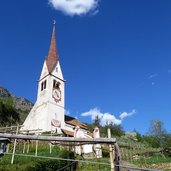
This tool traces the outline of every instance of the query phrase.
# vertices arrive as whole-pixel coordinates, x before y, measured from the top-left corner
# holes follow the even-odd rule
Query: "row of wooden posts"
[[[104,144],[108,144],[109,146],[110,159],[111,171],[119,171],[119,167],[116,167],[116,165],[119,165],[120,160],[117,155],[120,154],[117,152],[118,148],[116,150],[116,140],[115,138],[111,138],[111,132],[109,128],[108,131],[108,138],[83,138],[65,137],[46,136],[34,135],[29,135],[19,134],[19,130],[20,126],[17,126],[17,128],[15,134],[4,133],[0,133],[0,138],[5,138],[14,139],[14,144],[12,153],[11,164],[13,164],[15,155],[17,140],[17,139],[28,140],[36,140],[36,145],[35,156],[37,156],[38,145],[38,141],[40,140],[45,141],[53,141],[61,143],[80,143],[95,144],[99,143],[99,144],[103,143]],[[23,152],[24,153],[25,151],[25,147],[26,143],[24,143]],[[27,151],[28,153],[29,147],[29,143],[28,146]],[[50,147],[50,153],[51,151],[51,145]]]

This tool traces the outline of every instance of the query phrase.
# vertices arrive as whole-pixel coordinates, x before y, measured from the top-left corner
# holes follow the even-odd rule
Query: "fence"
[[[0,133],[0,137],[13,139],[13,146],[11,146],[11,149],[7,149],[7,155],[12,155],[11,162],[12,164],[14,161],[15,156],[24,157],[30,157],[46,159],[61,160],[69,161],[70,163],[64,167],[59,169],[59,171],[61,170],[65,170],[66,168],[70,168],[70,171],[74,171],[74,165],[76,162],[79,163],[79,168],[76,169],[79,171],[85,170],[88,171],[93,171],[98,168],[99,171],[106,171],[110,170],[113,171],[140,170],[144,171],[149,170],[153,171],[155,169],[150,169],[137,167],[135,166],[136,162],[136,161],[141,160],[139,158],[135,160],[134,158],[133,158],[135,154],[139,154],[141,152],[146,148],[142,148],[141,146],[137,147],[135,145],[121,144],[120,143],[120,147],[121,157],[123,161],[121,164],[119,161],[114,163],[114,158],[117,158],[114,155],[114,148],[113,148],[116,143],[116,139],[114,138],[110,138],[110,134],[108,138],[85,138],[87,139],[82,138],[64,137],[46,136],[30,135],[26,135],[18,134],[18,129],[16,126],[16,134],[6,133]],[[39,142],[46,142],[49,149],[49,154],[51,154],[53,150],[51,143],[48,143],[53,141],[60,146],[68,146],[69,144],[69,148],[72,146],[79,145],[76,143],[85,144],[102,144],[105,148],[110,154],[110,160],[108,159],[85,159],[81,158],[80,160],[76,159],[68,159],[53,157],[49,157],[47,153],[46,156],[41,156],[39,150],[39,146],[42,144]],[[34,149],[35,150],[30,153],[31,149],[33,150],[33,147]],[[115,154],[116,156],[116,151],[115,150]],[[103,145],[106,144],[108,145]]]

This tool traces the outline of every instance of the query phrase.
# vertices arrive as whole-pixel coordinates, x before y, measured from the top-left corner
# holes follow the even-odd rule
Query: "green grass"
[[[12,165],[11,162],[12,155],[7,154],[1,159],[0,164],[0,171],[40,171],[42,170],[55,171],[60,168],[67,165],[68,163],[68,161],[61,161],[54,159],[42,159],[33,157],[25,156],[18,156],[16,155],[14,159],[14,163]],[[52,153],[50,154],[49,146],[47,142],[39,142],[38,151],[37,155],[40,156],[45,156],[57,158],[66,158],[64,159],[71,158],[73,155],[73,153],[67,149],[61,148],[58,146],[54,146],[52,149]],[[29,153],[26,153],[27,149],[27,144],[26,146],[25,155],[35,155],[35,143],[30,143]],[[16,154],[23,154],[23,146],[24,146],[22,142],[21,142],[17,144],[16,149]],[[9,153],[12,153],[12,149],[13,145],[11,143]]]
[[[154,155],[150,157],[146,158],[144,157],[140,157],[140,160],[134,161],[135,165],[136,163],[139,164],[144,164],[142,163],[151,164],[155,164],[160,162],[161,163],[170,163],[171,161],[171,157],[165,157],[159,154],[155,154],[157,155]]]
[[[27,168],[34,170],[34,167],[39,168],[40,171],[42,167],[51,167],[51,171],[52,171],[53,167],[60,167],[65,166],[69,163],[66,161],[60,161],[62,162],[58,164],[59,160],[55,160],[49,159],[50,160],[31,157],[15,156],[14,163],[13,165],[9,164],[11,163],[11,155],[5,155],[0,162],[0,171],[31,171]],[[167,163],[171,163],[171,157],[166,157],[160,153],[159,152],[155,152],[152,157],[144,157],[144,150],[128,148],[127,148],[123,151],[122,149],[122,159],[137,166],[142,167],[146,167],[151,168],[152,164]],[[44,156],[69,159],[73,157],[73,153],[69,152],[69,150],[65,147],[53,146],[52,148],[52,152],[50,155],[50,147],[48,143],[48,142],[39,141],[38,144],[38,148],[37,155],[40,156]],[[85,162],[78,162],[78,167],[77,171],[95,171],[97,170],[102,171],[106,171],[110,170],[110,165],[108,166],[96,163],[90,163],[93,162],[109,163],[108,148],[103,147],[103,157],[105,157],[106,158],[98,159],[86,159],[89,161]],[[36,142],[32,141],[29,146],[29,152],[27,153],[28,144],[26,144],[25,148],[25,152],[24,154],[29,155],[35,155]],[[24,142],[20,140],[17,144],[16,149],[16,153],[19,154],[23,154],[23,153]],[[141,154],[140,155],[140,159],[136,160],[131,159],[132,156],[137,153]],[[14,144],[10,144],[9,153],[12,153],[13,145]],[[82,159],[79,155],[77,158],[78,160],[82,160]],[[153,150],[154,149],[149,149],[149,151]]]
[[[9,155],[5,155],[0,162],[0,171],[20,171],[24,170],[29,166],[34,165],[36,163],[37,159],[28,157],[23,157],[15,156],[15,160],[14,164],[11,164],[11,157],[13,156]]]
[[[110,169],[110,165],[99,164],[97,164],[101,162],[102,163],[109,163],[109,158],[103,158],[99,159],[92,159],[87,161],[90,161],[90,163],[89,162],[85,162],[83,163],[79,162],[78,165],[77,171],[110,171],[111,167]],[[98,162],[96,163],[91,163],[92,162]]]

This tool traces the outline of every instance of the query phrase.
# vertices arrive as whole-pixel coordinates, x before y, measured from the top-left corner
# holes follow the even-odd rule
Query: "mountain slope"
[[[28,114],[32,108],[33,107],[33,103],[26,99],[22,97],[16,96],[13,94],[8,90],[2,86],[0,84],[0,101],[7,103],[9,103],[15,107],[20,113],[21,122],[23,122]]]

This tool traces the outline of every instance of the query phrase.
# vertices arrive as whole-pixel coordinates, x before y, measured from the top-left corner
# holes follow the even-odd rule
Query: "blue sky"
[[[166,129],[170,132],[171,108],[171,9],[171,0],[149,0],[103,0],[99,1],[91,0],[87,0],[82,4],[66,4],[66,0],[62,0],[63,4],[59,4],[59,0],[51,0],[56,4],[56,8],[46,0],[16,0],[12,1],[2,1],[0,4],[0,66],[0,84],[16,95],[24,97],[35,103],[37,92],[37,84],[45,57],[48,52],[52,29],[53,20],[56,19],[57,34],[57,43],[60,60],[64,76],[67,81],[66,86],[66,109],[71,116],[78,117],[81,121],[90,122],[93,117],[93,113],[97,113],[101,116],[113,116],[113,119],[120,122],[126,131],[132,131],[134,128],[144,134],[148,131],[150,120],[157,119],[162,121]],[[75,8],[76,5],[80,5],[80,8]],[[126,117],[120,117],[121,115]]]

